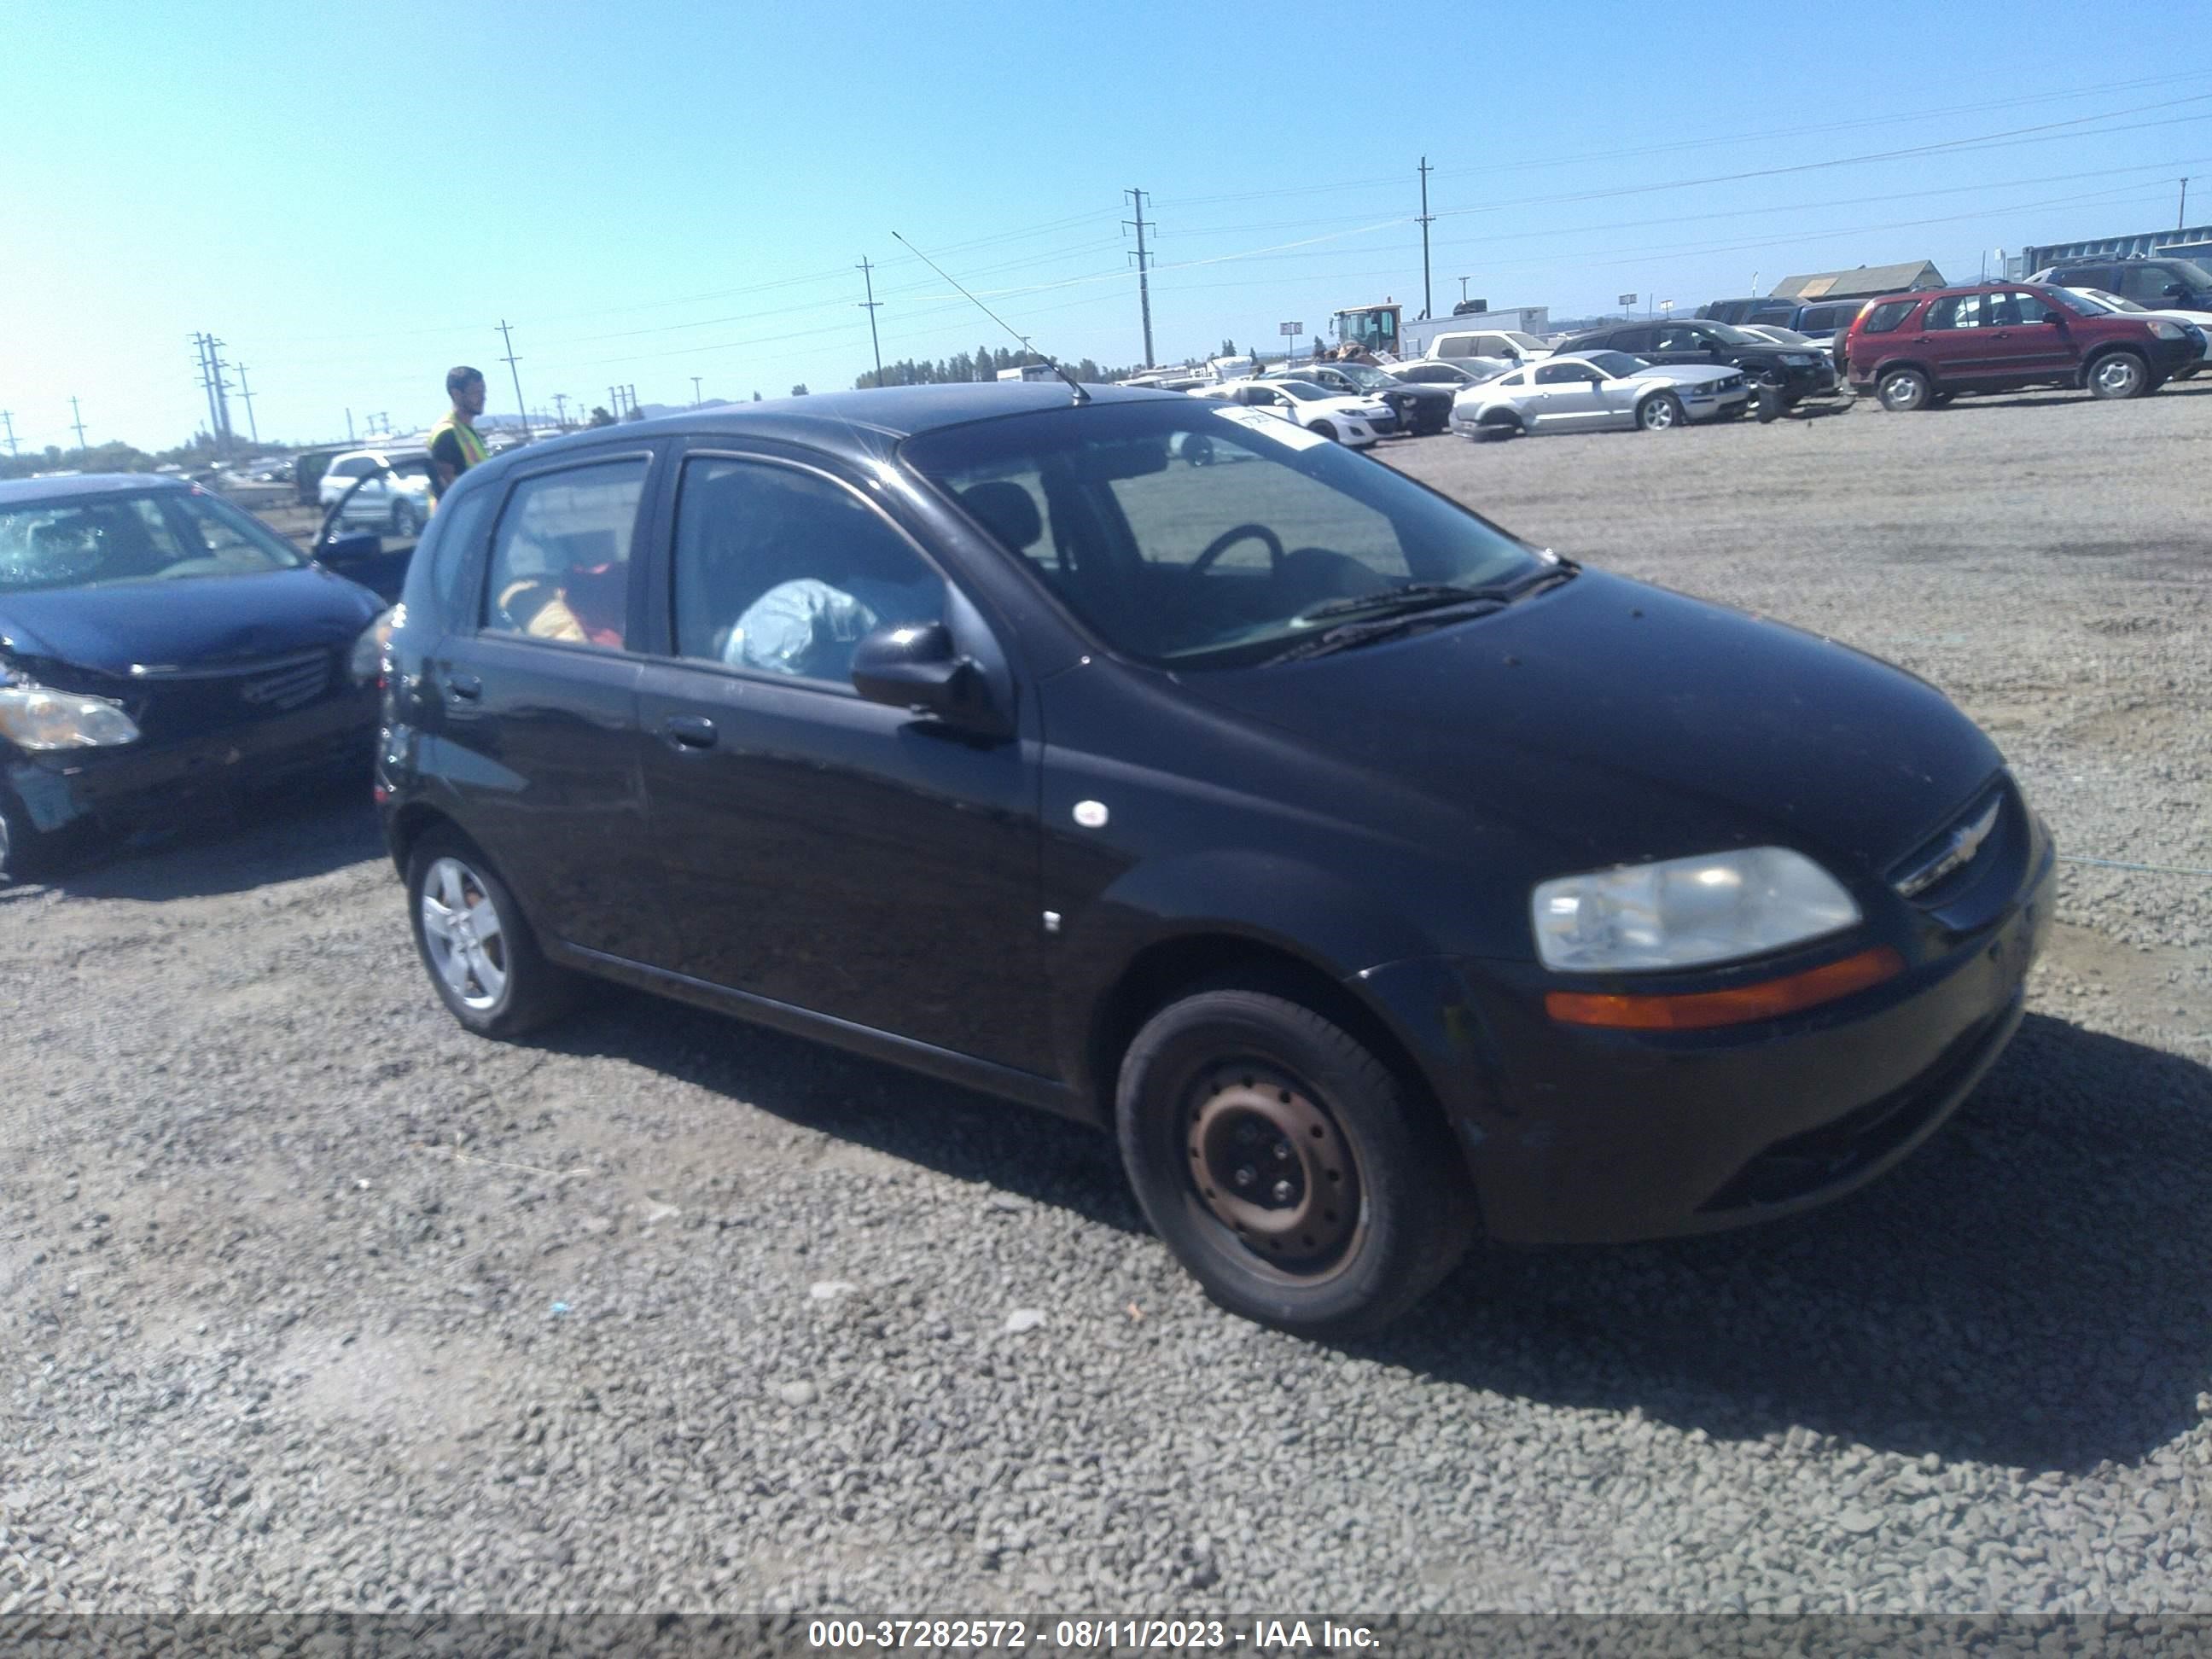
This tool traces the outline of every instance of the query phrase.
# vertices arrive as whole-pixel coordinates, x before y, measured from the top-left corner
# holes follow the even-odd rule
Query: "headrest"
[[[973,485],[959,495],[965,509],[1012,550],[1019,553],[1038,540],[1042,532],[1042,523],[1033,497],[1021,484],[1000,479]]]

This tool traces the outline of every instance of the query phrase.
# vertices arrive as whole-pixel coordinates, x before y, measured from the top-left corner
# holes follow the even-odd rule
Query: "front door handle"
[[[480,698],[482,691],[482,682],[477,675],[463,672],[448,673],[447,679],[448,695],[455,700],[474,702]]]
[[[663,725],[664,736],[676,747],[703,750],[714,746],[718,734],[713,720],[702,716],[679,715],[667,717]]]

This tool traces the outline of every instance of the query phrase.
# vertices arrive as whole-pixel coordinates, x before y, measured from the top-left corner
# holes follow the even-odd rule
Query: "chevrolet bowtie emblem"
[[[1911,898],[1928,889],[1972,860],[1996,827],[2002,801],[1994,799],[1976,819],[1954,830],[1930,858],[1897,880],[1893,886],[1901,896]]]

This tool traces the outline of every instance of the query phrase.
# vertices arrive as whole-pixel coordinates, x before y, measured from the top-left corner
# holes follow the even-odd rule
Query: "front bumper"
[[[1357,987],[1376,1000],[1415,1054],[1459,1133],[1491,1237],[1524,1243],[1614,1243],[1728,1229],[1814,1208],[1879,1177],[1936,1131],[1996,1059],[2022,1018],[2024,979],[2051,927],[2056,866],[2045,840],[2033,874],[1995,921],[1885,985],[1785,1018],[1702,1032],[1648,1034],[1563,1026],[1546,1016],[1537,979],[1517,984],[1475,971],[1490,964],[1400,963],[1361,975]]]
[[[1749,404],[1750,393],[1748,386],[1741,386],[1722,392],[1686,392],[1680,395],[1686,414],[1691,421],[1708,421],[1741,413]]]
[[[171,823],[191,799],[234,787],[257,787],[358,761],[366,775],[377,728],[378,697],[374,686],[351,687],[293,712],[166,740],[94,748],[30,752],[0,744],[0,764],[37,830],[52,832],[88,823],[111,830]]]

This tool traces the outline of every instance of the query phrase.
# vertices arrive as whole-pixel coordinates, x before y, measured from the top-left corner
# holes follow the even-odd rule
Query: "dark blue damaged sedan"
[[[234,785],[267,783],[307,769],[358,763],[365,775],[376,725],[377,596],[308,561],[247,513],[192,484],[138,474],[0,482],[0,870],[17,879],[33,873],[77,831],[169,821],[195,794]]]
[[[1392,471],[1261,411],[1179,396],[1043,384],[866,391],[620,426],[500,456],[456,483],[414,559],[390,649],[376,790],[429,986],[469,1030],[501,1038],[559,1018],[592,976],[623,981],[1110,1128],[1151,1224],[1218,1303],[1253,1319],[1329,1337],[1371,1330],[1413,1306],[1479,1236],[1521,1243],[1621,1241],[1739,1225],[1818,1206],[1879,1176],[1936,1131],[2007,1044],[2051,911],[2052,843],[1987,737],[1923,681],[1833,641],[1577,566]]]

